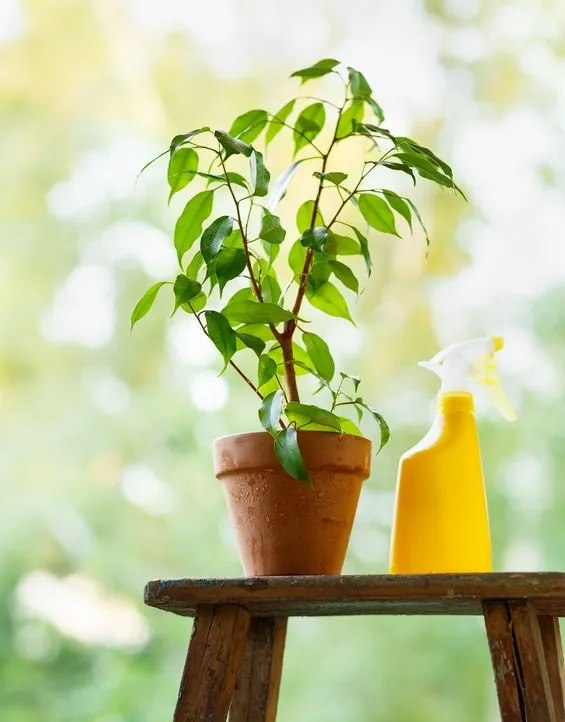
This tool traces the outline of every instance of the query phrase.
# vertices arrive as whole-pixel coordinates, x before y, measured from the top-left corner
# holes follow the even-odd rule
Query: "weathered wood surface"
[[[555,706],[555,714],[557,722],[565,722],[565,672],[562,643],[559,627],[559,619],[547,616],[540,616],[538,620],[547,664],[550,687]]]
[[[525,600],[484,602],[484,617],[492,660],[502,722],[565,722],[563,683],[563,655],[558,620],[552,617],[539,615],[531,603]]]
[[[243,608],[231,606],[210,606],[198,608],[181,681],[173,722],[225,722],[235,686],[237,673],[243,653],[251,618]]]
[[[229,717],[230,722],[275,722],[282,670],[287,624],[287,619],[283,617],[269,618],[256,617],[251,619],[245,651],[239,671]]]
[[[495,680],[502,722],[522,722],[526,720],[524,703],[517,675],[519,671],[513,637],[509,611],[507,603],[503,601],[486,601],[483,607],[485,623]]]
[[[420,614],[481,615],[483,600],[528,599],[539,614],[551,616],[565,616],[565,573],[541,572],[531,573],[335,576],[264,577],[235,579],[196,579],[158,580],[147,583],[145,590],[145,604],[186,616],[193,616],[199,604],[232,604],[241,606],[254,616],[317,616],[367,614]]]
[[[509,609],[513,635],[518,653],[518,667],[521,673],[519,680],[526,710],[526,719],[530,722],[556,722],[555,710],[552,698],[547,667],[537,613],[533,606],[528,601],[510,601],[508,605]]]

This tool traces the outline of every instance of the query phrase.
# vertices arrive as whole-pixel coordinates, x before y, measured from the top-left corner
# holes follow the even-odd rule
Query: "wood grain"
[[[250,615],[242,608],[231,606],[198,607],[184,668],[173,722],[225,722],[234,690],[239,663],[242,657],[250,621]]]
[[[556,722],[555,710],[551,694],[551,690],[541,634],[537,613],[533,605],[526,600],[508,602],[513,634],[519,657],[519,668],[521,672],[521,679],[522,693],[525,703],[528,722]]]
[[[230,722],[275,722],[282,670],[287,624],[287,619],[283,617],[269,618],[252,617],[243,659],[241,663],[229,717]]]
[[[522,722],[526,721],[525,710],[517,677],[516,658],[509,611],[506,603],[498,601],[486,601],[483,606],[484,617],[495,680],[501,717],[502,722]]]
[[[557,722],[565,722],[565,673],[562,643],[559,627],[559,621],[556,617],[540,616],[538,620],[545,654],[552,696],[555,708],[555,715]]]
[[[552,616],[565,616],[565,574],[552,572],[532,573],[334,576],[266,577],[237,579],[197,579],[157,580],[148,583],[145,590],[145,604],[186,616],[193,616],[199,604],[236,604],[242,606],[253,616],[315,616],[369,614],[445,614],[478,615],[483,613],[482,601],[527,598],[540,614]]]

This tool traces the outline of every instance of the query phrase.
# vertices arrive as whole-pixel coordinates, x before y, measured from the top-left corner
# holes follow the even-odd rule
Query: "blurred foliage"
[[[555,99],[563,51],[561,2],[493,4],[447,0],[375,8],[357,0],[340,9],[322,2],[257,5],[249,0],[209,5],[240,31],[246,55],[218,52],[205,10],[164,3],[152,34],[143,0],[21,1],[22,27],[1,28],[0,63],[1,244],[0,269],[0,462],[3,498],[0,514],[0,711],[9,722],[147,722],[171,717],[189,631],[189,622],[142,607],[144,581],[157,577],[237,576],[240,570],[220,486],[213,476],[210,449],[214,436],[258,427],[254,406],[237,378],[230,379],[228,404],[215,357],[200,348],[186,323],[164,327],[156,313],[140,332],[128,333],[129,311],[145,287],[175,265],[164,251],[176,212],[166,209],[164,169],[155,168],[136,184],[137,170],[180,128],[196,128],[203,118],[219,127],[248,106],[279,108],[289,92],[272,80],[317,57],[336,55],[365,68],[379,100],[409,117],[404,126],[459,167],[455,156],[465,150],[463,128],[511,117],[512,111],[528,109],[553,150],[517,167],[541,188],[563,193],[563,128]],[[421,437],[432,417],[435,385],[413,365],[436,351],[442,332],[432,300],[434,291],[458,274],[480,249],[465,243],[464,229],[489,221],[489,203],[464,167],[460,182],[470,199],[469,207],[437,194],[422,197],[434,244],[426,261],[423,239],[375,240],[376,271],[359,302],[360,344],[338,320],[326,327],[341,342],[342,364],[365,378],[371,397],[391,422],[393,436],[364,489],[345,572],[385,572],[398,455]],[[497,716],[487,645],[478,619],[351,618],[294,620],[290,626],[279,719],[488,722]],[[477,304],[451,327],[459,334],[486,334],[485,320],[519,331],[533,359],[510,388],[522,421],[510,427],[489,416],[480,426],[497,568],[561,568],[563,559],[565,496],[559,473],[563,463],[563,290],[556,285],[488,306]],[[436,74],[435,95],[405,80],[422,69]],[[511,249],[473,292],[493,287],[513,256]],[[192,19],[189,31],[164,22],[175,6]],[[280,41],[282,20],[299,12],[304,25]],[[509,169],[496,157],[488,169],[503,189]],[[534,140],[531,136],[508,151],[519,160]],[[533,203],[523,209],[537,219],[544,209]],[[380,25],[378,48],[371,29]]]

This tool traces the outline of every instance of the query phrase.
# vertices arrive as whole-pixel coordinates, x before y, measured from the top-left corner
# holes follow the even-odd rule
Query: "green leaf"
[[[267,129],[265,141],[267,146],[276,136],[284,126],[283,126],[294,107],[296,100],[292,99],[281,108],[273,117]]]
[[[185,272],[187,277],[197,281],[198,274],[204,262],[201,252],[197,250],[187,267]]]
[[[136,305],[131,316],[131,324],[130,328],[132,329],[135,324],[148,313],[152,306],[161,287],[168,282],[160,282],[151,286],[145,293]]]
[[[359,282],[352,270],[346,265],[336,260],[330,260],[329,264],[334,274],[344,286],[358,294],[359,292]]]
[[[235,119],[230,129],[229,134],[247,143],[252,143],[260,134],[268,122],[268,115],[265,110],[255,109],[246,112]]]
[[[306,249],[301,245],[300,241],[296,241],[291,247],[288,258],[288,263],[294,274],[294,279],[301,274],[304,266],[306,254]]]
[[[273,303],[260,303],[252,301],[239,301],[234,303],[230,302],[221,312],[231,321],[235,323],[262,323],[275,324],[293,319],[293,314],[289,311]]]
[[[281,246],[276,244],[269,243],[262,240],[262,245],[266,256],[269,267],[274,263],[279,254]]]
[[[326,241],[328,237],[328,229],[324,226],[318,226],[312,229],[309,228],[305,230],[300,239],[300,243],[306,248],[310,248],[319,252],[323,252]]]
[[[267,195],[270,178],[270,173],[264,163],[263,155],[260,152],[253,149],[250,158],[251,183],[253,188],[252,195],[262,197]]]
[[[234,228],[230,234],[223,242],[223,248],[238,248],[243,249],[243,242],[241,232],[239,228]]]
[[[317,258],[311,268],[307,281],[307,287],[309,291],[313,292],[329,280],[331,275],[331,269],[326,259],[324,258]]]
[[[233,137],[224,131],[220,130],[215,130],[214,135],[226,151],[226,157],[235,154],[242,154],[247,157],[251,156],[253,149],[251,145]]]
[[[228,301],[228,306],[234,303],[251,300],[251,302],[254,298],[254,294],[252,288],[248,286],[238,290],[232,295]]]
[[[335,371],[335,364],[328,346],[324,340],[319,336],[313,333],[305,333],[301,336],[309,356],[318,374],[328,382],[332,381]]]
[[[186,312],[192,314],[192,313],[196,314],[206,307],[207,297],[205,293],[201,291],[190,301],[182,305],[181,308]]]
[[[416,180],[414,173],[411,168],[407,165],[403,163],[390,162],[386,161],[382,161],[380,164],[390,169],[403,172],[407,174],[411,177],[415,186]]]
[[[371,96],[372,90],[363,74],[359,71],[351,67],[347,67],[351,92],[354,98],[366,98]]]
[[[347,304],[339,290],[329,282],[328,281],[313,292],[306,292],[307,298],[311,305],[327,314],[331,316],[345,318],[355,325],[350,315]]]
[[[231,280],[239,276],[246,267],[246,257],[244,251],[238,248],[223,248],[217,257],[214,270],[217,278],[221,294],[226,284]]]
[[[295,129],[294,136],[295,149],[294,154],[296,155],[300,149],[316,138],[324,126],[326,115],[324,106],[321,102],[316,102],[306,107],[299,115],[294,125]]]
[[[258,338],[263,341],[269,341],[273,340],[273,336],[269,326],[260,324],[256,324],[247,324],[242,326],[238,329],[237,333],[241,335],[251,335]]]
[[[371,274],[372,264],[368,242],[366,236],[359,231],[356,227],[352,227],[356,235],[360,245],[361,250],[365,263],[367,271],[367,275],[370,276]]]
[[[364,104],[362,100],[354,99],[349,106],[345,109],[340,118],[337,129],[337,139],[340,140],[352,134],[356,124],[362,122],[364,115]]]
[[[223,242],[232,232],[234,220],[231,216],[221,216],[212,222],[204,232],[201,239],[200,246],[200,250],[207,265],[218,255],[221,246]]]
[[[361,250],[360,245],[355,240],[345,236],[340,235],[332,231],[329,231],[326,247],[326,253],[333,255],[349,256],[350,255],[361,255]]]
[[[371,269],[372,265],[370,253],[367,239],[357,228],[352,226],[352,228],[356,235],[359,241],[361,250],[366,266],[368,276],[372,275],[371,274]]]
[[[346,417],[338,417],[340,421],[342,430],[343,433],[358,436],[363,436],[361,431],[353,421]]]
[[[215,311],[205,311],[207,331],[210,338],[222,355],[225,364],[224,369],[236,351],[236,345],[237,337],[235,332],[231,327],[228,321],[222,314]]]
[[[399,158],[405,164],[416,169],[420,176],[433,181],[437,184],[442,186],[451,188],[457,191],[464,197],[463,193],[454,182],[451,177],[439,171],[434,163],[427,156],[414,153],[404,152],[400,152],[391,157]]]
[[[264,354],[259,357],[258,368],[258,386],[259,388],[269,381],[274,377],[277,372],[277,364],[268,354]]]
[[[264,209],[264,213],[261,222],[261,226],[259,236],[262,240],[272,244],[281,244],[286,235],[286,230],[281,225],[279,217]]]
[[[383,189],[382,192],[391,207],[406,220],[411,230],[412,230],[412,217],[409,205],[405,201],[405,200],[396,193],[392,191]]]
[[[193,130],[187,133],[174,136],[170,144],[170,154],[171,156],[176,152],[178,148],[186,143],[193,137],[204,132],[210,131],[210,127],[206,126],[198,129]]]
[[[241,345],[250,349],[259,357],[260,357],[264,350],[266,345],[264,340],[255,335],[244,333],[240,331],[236,331],[236,335],[241,344],[238,345],[238,350]]]
[[[315,202],[312,200],[308,200],[302,203],[297,212],[296,220],[296,224],[299,231],[302,234],[313,225],[314,226],[324,226],[325,224],[320,211],[319,207],[318,207],[314,221],[312,224],[312,218]]]
[[[199,158],[195,150],[191,148],[180,148],[170,159],[168,167],[168,182],[170,187],[169,202],[174,194],[186,186],[194,177],[198,167]]]
[[[312,483],[301,452],[298,444],[297,431],[293,426],[289,426],[278,434],[275,440],[275,454],[279,462],[283,468],[290,476],[306,483],[312,487]]]
[[[353,385],[354,389],[354,392],[357,393],[358,388],[361,382],[361,381],[360,377],[354,375],[348,374],[344,372],[340,372],[340,374],[341,378],[345,380],[346,379],[351,381]]]
[[[336,393],[332,389],[329,383],[322,377],[309,365],[301,362],[295,359],[295,367],[301,368],[305,370],[305,372],[315,377],[320,383],[321,387],[326,388],[333,398],[336,398]],[[319,392],[315,391],[314,394]]]
[[[263,400],[259,410],[259,419],[262,426],[273,436],[276,434],[276,428],[279,422],[282,413],[283,393],[280,389],[267,395]]]
[[[173,314],[176,312],[179,307],[195,298],[201,291],[201,284],[198,282],[189,278],[183,274],[179,274],[176,279],[173,287],[175,298],[175,304]]]
[[[364,98],[365,102],[371,107],[376,118],[379,123],[382,123],[384,120],[384,113],[381,107],[377,101],[373,97],[369,96]]]
[[[185,253],[191,248],[193,244],[201,235],[203,223],[209,216],[212,210],[213,202],[213,191],[202,191],[189,200],[177,221],[174,233],[174,243],[177,253],[179,263],[182,264],[182,259]]]
[[[289,420],[295,422],[301,426],[305,426],[311,423],[333,429],[338,432],[342,431],[340,422],[338,417],[333,413],[314,405],[309,405],[290,401],[285,408],[285,413]]]
[[[427,229],[422,219],[418,209],[411,199],[406,198],[407,203],[408,203],[417,219],[425,235],[426,245],[429,250],[430,240]]]
[[[319,179],[322,179],[336,185],[340,185],[343,181],[347,179],[348,174],[341,172],[332,172],[326,173],[314,172],[313,176]]]
[[[297,77],[302,79],[302,84],[308,80],[321,77],[332,72],[335,67],[339,65],[339,61],[334,59],[329,58],[327,59],[323,59],[311,66],[293,72],[290,77]]]
[[[270,303],[278,304],[280,300],[282,293],[280,286],[276,278],[273,274],[267,274],[261,281],[261,288],[263,299],[263,301]]]
[[[395,140],[398,146],[407,146],[409,150],[413,150],[418,154],[422,154],[426,156],[434,166],[438,167],[446,175],[452,179],[453,172],[450,166],[442,160],[434,153],[429,149],[419,144],[407,137],[398,136]]]
[[[288,186],[298,167],[305,159],[300,159],[293,163],[278,177],[273,185],[272,191],[267,203],[267,208],[271,213],[275,210],[281,200],[285,197],[288,187]]]
[[[292,342],[292,350],[296,374],[301,375],[309,373],[312,366],[312,363],[304,349],[298,343]],[[285,362],[281,346],[277,343],[268,352],[269,356],[276,362],[277,366],[281,368],[281,372],[284,372]]]
[[[226,184],[228,179],[232,185],[237,185],[244,188],[245,190],[249,190],[247,182],[241,174],[233,172],[229,172],[226,174],[213,174],[199,171],[194,174],[209,180],[209,186],[212,182],[216,182]]]
[[[363,402],[361,402],[358,404],[368,411],[374,420],[378,423],[380,430],[380,445],[377,454],[379,453],[386,444],[390,438],[390,429],[386,421],[383,416],[374,409]]]
[[[369,225],[377,230],[398,236],[392,211],[386,201],[375,195],[368,193],[362,193],[359,198],[359,209]]]

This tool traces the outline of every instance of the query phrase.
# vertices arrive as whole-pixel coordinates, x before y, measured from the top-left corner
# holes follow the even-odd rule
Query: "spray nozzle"
[[[503,417],[512,421],[516,419],[516,415],[510,404],[498,377],[495,353],[501,350],[505,344],[501,336],[488,336],[474,339],[455,344],[441,351],[428,362],[421,362],[420,365],[436,373],[442,380],[441,393],[456,392],[470,392],[470,379],[475,380],[485,387],[490,401]]]

